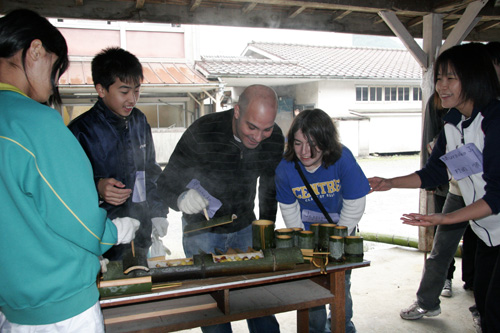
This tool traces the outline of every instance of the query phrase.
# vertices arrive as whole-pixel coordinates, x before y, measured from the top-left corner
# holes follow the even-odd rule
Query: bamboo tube
[[[366,241],[378,242],[387,244],[404,246],[418,249],[418,240],[414,238],[392,235],[373,233],[365,232],[361,232],[359,235]],[[461,247],[459,245],[454,256],[460,258],[462,255]]]

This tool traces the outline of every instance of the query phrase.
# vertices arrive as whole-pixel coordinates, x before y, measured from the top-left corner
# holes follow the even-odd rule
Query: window
[[[421,101],[422,99],[422,92],[421,88],[417,87],[414,87],[413,90],[413,101]]]
[[[398,101],[409,101],[409,87],[398,87]]]
[[[382,101],[382,87],[370,87],[370,101]]]
[[[368,87],[356,87],[356,101],[368,101]]]
[[[396,101],[397,99],[397,88],[395,87],[386,87],[385,90],[385,101]]]
[[[418,87],[378,87],[375,86],[371,87],[356,87],[356,101],[368,101],[372,102],[393,101],[410,101],[411,98],[410,93],[412,93],[413,97],[413,101],[421,100],[421,89]]]

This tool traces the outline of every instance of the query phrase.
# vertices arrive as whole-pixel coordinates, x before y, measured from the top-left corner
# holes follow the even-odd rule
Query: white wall
[[[370,124],[369,119],[364,119],[360,118],[355,120],[353,119],[345,120],[341,120],[335,121],[335,124],[339,133],[340,139],[343,145],[350,149],[354,156],[365,156],[369,155],[369,143],[368,136],[369,128]]]
[[[324,80],[319,83],[318,88],[318,103],[316,107],[321,109],[327,113],[332,117],[341,117],[350,116],[349,112],[352,102],[356,99],[354,81],[349,80],[335,81],[328,81]]]
[[[374,115],[370,117],[369,142],[369,153],[388,153],[403,152],[420,151],[421,145],[421,114],[413,114],[411,115]]]
[[[160,164],[166,164],[168,161],[180,138],[186,129],[177,127],[176,128],[164,129],[152,129],[152,134],[155,147],[156,157],[156,162]]]

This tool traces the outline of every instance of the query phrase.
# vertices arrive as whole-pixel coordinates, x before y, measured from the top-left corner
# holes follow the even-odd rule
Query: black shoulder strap
[[[331,223],[335,224],[326,210],[314,192],[302,171],[298,162],[295,158],[294,160],[295,166],[301,178],[308,190],[311,196],[325,217],[329,223]]]

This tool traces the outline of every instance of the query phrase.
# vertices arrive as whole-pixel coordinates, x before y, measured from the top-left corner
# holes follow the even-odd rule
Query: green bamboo
[[[401,246],[410,247],[418,249],[418,240],[414,238],[407,237],[394,235],[381,234],[377,233],[362,232],[358,234],[366,241],[369,241]],[[458,246],[455,256],[461,258],[462,254],[461,248],[462,247]]]

